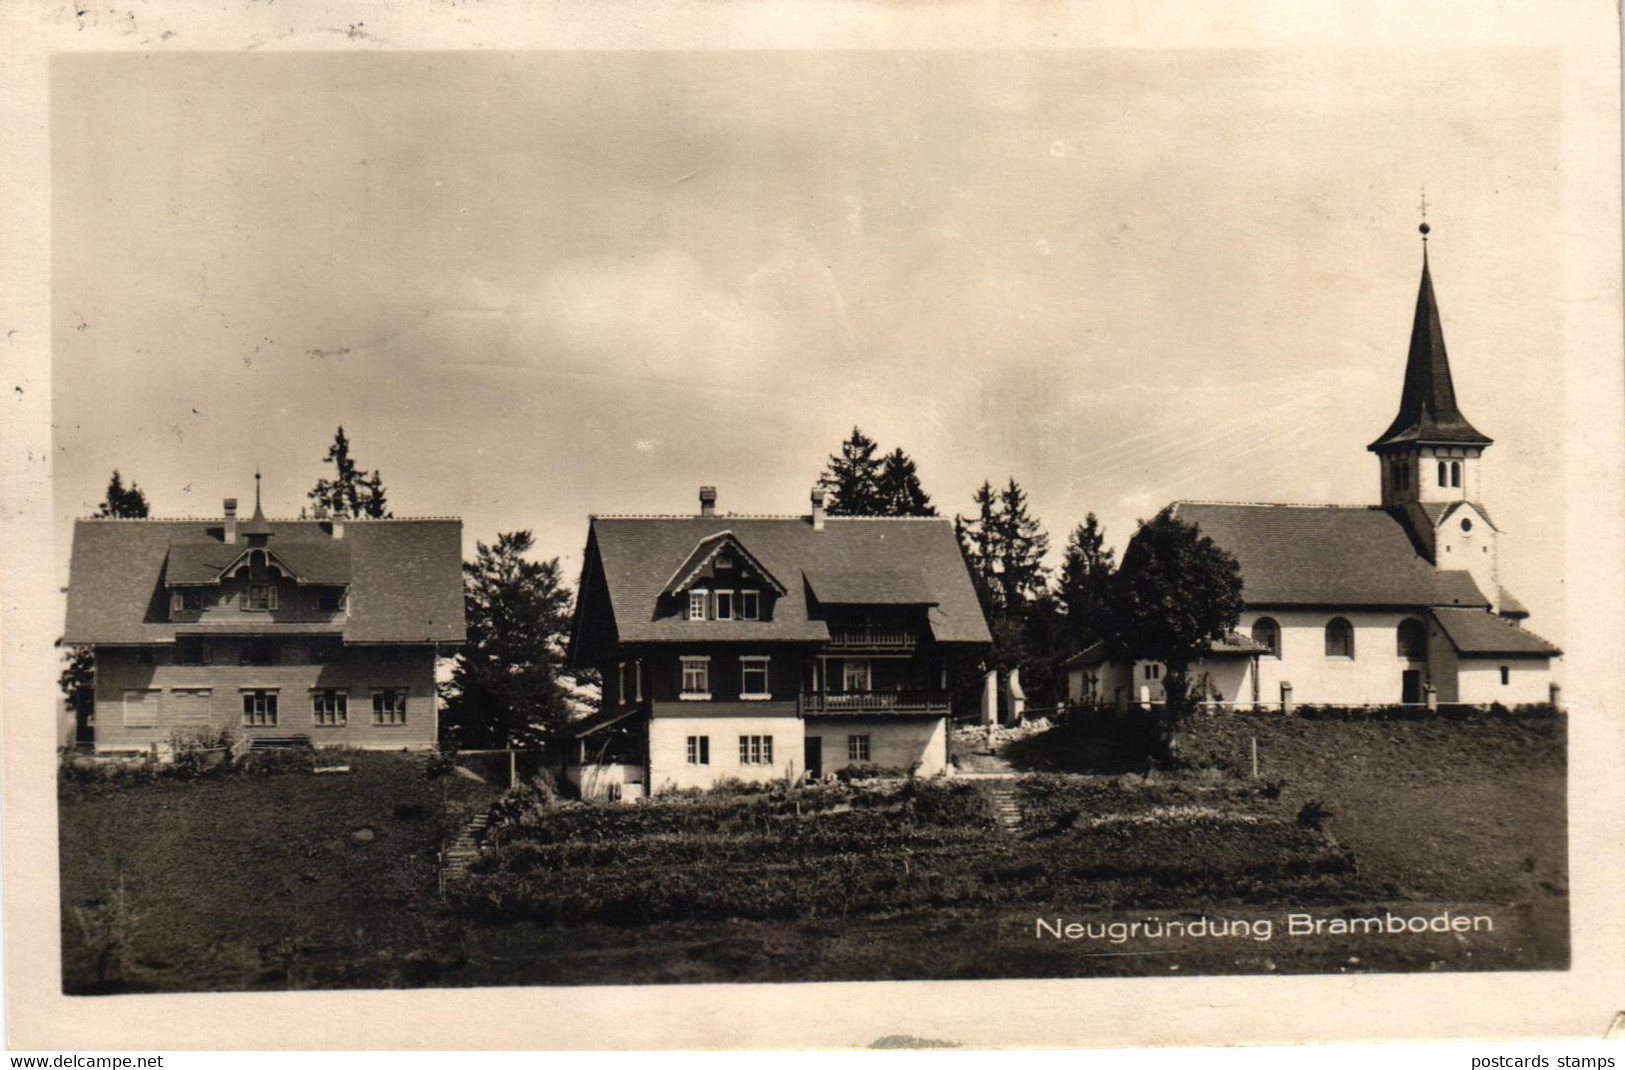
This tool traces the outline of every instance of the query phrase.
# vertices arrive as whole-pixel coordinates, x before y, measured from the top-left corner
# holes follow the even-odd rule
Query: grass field
[[[633,807],[544,806],[531,797],[504,804],[493,824],[493,846],[446,903],[434,894],[439,791],[406,755],[362,755],[350,777],[243,776],[66,794],[62,801],[64,984],[68,991],[356,986],[706,982],[1563,968],[1568,958],[1562,719],[1384,722],[1227,715],[1193,730],[1186,755],[1203,768],[1171,773],[1031,776],[1017,783],[1024,824],[1013,834],[993,822],[988,782],[931,783],[856,792],[842,788],[766,796],[686,798]],[[1202,916],[1271,924],[1272,939],[1166,936],[1153,940],[1053,939],[1035,923],[1194,919]],[[100,985],[71,908],[107,897],[122,873],[139,918],[125,968]],[[1286,936],[1289,912],[1324,917],[1436,916],[1444,910],[1493,918],[1493,932]],[[1084,725],[1060,729],[1018,759],[1066,768],[1101,750]],[[487,804],[495,789],[452,779],[453,821]],[[1256,738],[1261,777],[1243,776]]]

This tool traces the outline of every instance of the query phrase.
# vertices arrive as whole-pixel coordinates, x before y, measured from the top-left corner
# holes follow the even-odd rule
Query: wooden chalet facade
[[[87,519],[75,523],[64,643],[94,650],[94,699],[80,715],[77,737],[100,751],[165,750],[177,729],[229,728],[238,736],[309,739],[310,743],[380,749],[429,748],[437,742],[436,657],[454,652],[464,639],[460,519],[266,521],[258,505],[251,520],[238,522],[235,499],[228,499],[220,520]]]
[[[817,491],[810,517],[771,518],[716,515],[714,489],[702,487],[700,515],[684,517],[595,517],[591,519],[570,649],[572,666],[599,669],[604,682],[602,711],[572,726],[565,777],[588,797],[637,798],[668,788],[706,787],[727,776],[752,781],[824,775],[857,762],[939,774],[947,767],[948,682],[957,661],[981,659],[991,640],[950,522],[933,518],[826,518]]]

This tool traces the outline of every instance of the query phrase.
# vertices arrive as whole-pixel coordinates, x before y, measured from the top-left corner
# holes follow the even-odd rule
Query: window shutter
[[[277,589],[274,585],[270,585],[267,591],[267,608],[275,611],[278,607],[278,598]]]

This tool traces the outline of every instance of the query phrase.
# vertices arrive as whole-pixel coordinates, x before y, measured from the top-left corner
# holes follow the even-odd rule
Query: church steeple
[[[1385,432],[1367,448],[1378,455],[1381,478],[1381,500],[1384,507],[1408,511],[1421,510],[1413,520],[1418,530],[1428,533],[1423,542],[1431,542],[1431,529],[1444,513],[1437,507],[1480,500],[1479,459],[1492,440],[1467,421],[1457,404],[1427,252],[1429,225],[1424,221],[1420,228],[1423,244],[1423,263],[1398,414]]]
[[[1450,445],[1483,448],[1494,441],[1473,427],[1458,408],[1427,255],[1428,224],[1423,222],[1420,228],[1423,239],[1423,266],[1398,414],[1383,435],[1367,447],[1370,451],[1383,453],[1414,445]]]

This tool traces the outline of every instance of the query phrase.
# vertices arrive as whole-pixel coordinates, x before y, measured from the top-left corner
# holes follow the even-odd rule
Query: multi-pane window
[[[1325,653],[1327,657],[1354,658],[1354,637],[1352,627],[1348,620],[1340,617],[1332,619],[1325,627]]]
[[[843,662],[843,690],[847,692],[864,692],[870,690],[870,663],[866,660],[858,660],[848,659]]]
[[[681,657],[682,675],[682,696],[709,698],[710,693],[709,670],[710,666],[708,657]]]
[[[733,557],[727,553],[723,552],[718,554],[714,561],[714,568],[720,570],[733,568],[735,563]]]
[[[125,727],[157,727],[160,692],[154,689],[130,689],[123,693],[123,723]]]
[[[374,724],[387,726],[407,724],[407,693],[404,689],[386,688],[372,691],[372,699]]]
[[[247,610],[262,611],[274,610],[278,609],[277,591],[275,586],[267,583],[250,583],[246,590],[244,606]]]
[[[740,735],[739,740],[739,759],[741,765],[773,765],[772,736],[754,735]]]
[[[171,691],[176,724],[207,724],[211,718],[212,690],[207,688],[176,688]]]
[[[760,596],[757,590],[745,590],[740,593],[740,618],[746,620],[760,620]]]
[[[719,620],[733,619],[734,592],[730,590],[718,590],[715,594],[715,617]]]
[[[344,690],[325,689],[313,691],[311,695],[312,703],[313,723],[318,726],[340,727],[347,725],[347,694]]]
[[[1161,678],[1161,668],[1160,664],[1154,663],[1149,663],[1144,666],[1143,672],[1145,680],[1156,680]]]
[[[709,736],[687,736],[687,763],[693,765],[709,765]]]
[[[854,762],[868,762],[870,758],[870,736],[866,734],[860,735],[854,734],[848,736],[848,760]]]
[[[245,727],[268,727],[277,725],[277,703],[278,693],[274,690],[262,689],[244,690],[242,694],[243,713],[242,722]]]
[[[743,656],[741,660],[741,697],[756,698],[770,698],[769,669],[769,658],[765,656]]]
[[[703,620],[707,619],[708,597],[708,590],[696,589],[689,592],[688,620]]]

